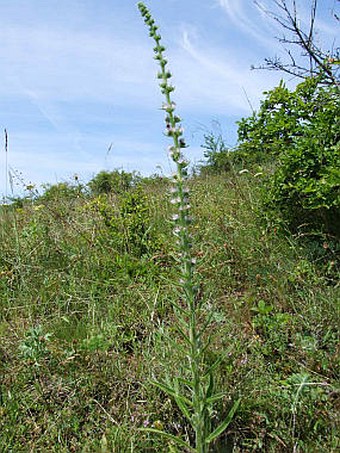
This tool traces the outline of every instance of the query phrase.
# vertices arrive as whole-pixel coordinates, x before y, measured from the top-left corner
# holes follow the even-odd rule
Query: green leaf
[[[183,328],[178,325],[180,324],[178,324],[174,326],[175,328],[186,342],[187,342],[191,347],[192,343],[188,335],[184,332]],[[183,324],[184,326],[184,323]]]
[[[183,397],[179,396],[178,395],[175,399],[176,403],[181,411],[182,411],[183,415],[187,418],[190,423],[192,419],[192,418],[189,410],[185,402]]]
[[[208,387],[206,393],[206,400],[208,403],[208,400],[212,395],[214,388],[214,378],[213,373],[210,373],[209,376],[209,380]]]
[[[225,430],[229,425],[233,418],[235,413],[237,410],[241,400],[241,398],[237,399],[239,400],[236,400],[228,414],[225,420],[206,438],[206,443],[209,444],[225,431]]]
[[[193,382],[187,379],[182,378],[178,377],[180,378],[177,378],[177,381],[187,386],[191,389],[193,389],[194,385]]]
[[[193,403],[187,398],[181,395],[179,395],[177,391],[171,387],[169,386],[156,381],[151,381],[151,383],[159,388],[163,391],[171,396],[176,399],[177,398],[181,398],[184,403],[192,407]]]
[[[208,369],[204,374],[203,378],[205,378],[213,372],[218,366],[226,356],[229,353],[230,349],[229,347],[224,353],[220,354],[218,358],[216,360]]]
[[[208,317],[207,318],[205,322],[200,328],[198,338],[201,338],[204,334],[204,333],[209,326],[213,317],[215,313],[212,310]]]
[[[196,449],[195,449],[182,439],[178,437],[160,430],[159,430],[152,428],[139,428],[139,431],[153,433],[161,435],[166,438],[173,441],[179,445],[186,448],[191,452],[196,452]]]
[[[220,392],[213,395],[206,399],[206,403],[209,404],[210,404],[221,399],[226,396],[226,392]]]

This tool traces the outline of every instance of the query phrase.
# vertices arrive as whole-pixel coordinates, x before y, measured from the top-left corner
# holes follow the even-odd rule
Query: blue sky
[[[133,0],[1,0],[0,54],[1,72],[0,97],[0,133],[6,128],[9,136],[8,165],[14,177],[14,192],[19,193],[25,184],[53,183],[71,180],[76,173],[85,182],[102,169],[109,170],[116,168],[150,174],[157,172],[170,173],[171,167],[166,150],[169,140],[161,134],[164,129],[163,113],[160,109],[162,98],[156,82],[157,67],[152,54],[153,44]],[[250,65],[261,63],[266,56],[280,55],[281,49],[273,37],[281,32],[275,24],[249,0],[149,0],[147,3],[160,27],[176,87],[174,98],[184,122],[186,140],[189,145],[188,156],[193,163],[198,163],[203,157],[202,143],[204,133],[213,130],[222,132],[226,142],[232,146],[236,139],[235,121],[252,113],[248,101],[256,108],[264,90],[274,87],[283,74],[261,71],[250,71]],[[336,36],[335,21],[331,22],[329,8],[336,4],[336,0],[323,0],[320,18],[320,39],[332,39]],[[0,195],[5,194],[6,180],[5,151],[2,143],[0,165]],[[307,17],[309,0],[299,0],[302,18]],[[261,5],[269,8],[273,0],[261,0]]]

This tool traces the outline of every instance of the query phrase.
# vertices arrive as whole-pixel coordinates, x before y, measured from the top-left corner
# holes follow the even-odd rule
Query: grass
[[[123,172],[100,173],[87,185],[62,183],[46,188],[44,194],[31,196],[0,207],[0,451],[103,452],[163,451],[230,452],[336,452],[339,447],[338,418],[339,396],[339,323],[338,244],[335,238],[301,238],[268,221],[261,212],[261,180],[270,167],[255,175],[247,171],[238,172],[231,162],[226,171],[217,175],[206,169],[197,176],[189,176],[183,150],[186,146],[170,94],[173,90],[158,30],[146,6],[138,4],[155,44],[155,58],[160,64],[160,88],[165,97],[166,133],[174,141],[169,151],[177,169],[174,181],[159,177],[145,178]]]
[[[1,344],[0,443],[4,451],[118,451],[168,451],[176,446],[171,441],[140,430],[145,427],[159,429],[192,441],[192,428],[171,398],[149,382],[155,379],[166,380],[170,369],[187,379],[187,373],[179,355],[175,355],[167,337],[181,339],[174,329],[172,302],[178,300],[178,293],[172,282],[177,276],[174,245],[168,240],[172,226],[168,219],[171,208],[166,188],[170,183],[156,180],[141,181],[139,189],[129,189],[147,210],[148,238],[144,245],[129,231],[136,244],[128,250],[122,241],[127,229],[139,229],[138,202],[130,216],[136,221],[127,224],[121,214],[127,195],[92,196],[83,192],[71,197],[43,197],[18,208],[12,205],[1,207],[0,332]],[[227,431],[211,447],[211,451],[319,451],[336,452],[338,447],[338,363],[339,287],[324,276],[324,268],[310,259],[309,251],[297,239],[279,231],[266,229],[258,213],[258,180],[247,174],[192,177],[189,181],[195,222],[193,249],[201,279],[200,293],[205,294],[203,309],[213,317],[209,332],[211,343],[207,359],[212,362],[224,351],[223,359],[214,372],[215,383],[226,394],[210,414],[215,427],[226,415],[239,394],[243,399]],[[115,209],[116,223],[107,222],[104,206]]]

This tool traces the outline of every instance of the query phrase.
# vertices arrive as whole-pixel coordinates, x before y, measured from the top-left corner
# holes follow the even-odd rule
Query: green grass
[[[149,382],[165,379],[171,369],[184,378],[188,377],[180,355],[174,354],[169,338],[182,341],[175,330],[172,303],[178,301],[178,292],[173,283],[176,277],[175,252],[171,237],[169,182],[156,179],[142,181],[126,193],[92,196],[82,191],[52,195],[25,202],[23,207],[1,206],[0,218],[0,450],[6,452],[51,451],[59,452],[82,451],[95,452],[170,451],[171,441],[139,430],[143,427],[153,427],[192,441],[193,431],[171,398]],[[216,406],[211,417],[216,426],[225,417],[236,398],[242,397],[240,406],[226,432],[211,447],[211,451],[257,452],[336,452],[339,447],[338,419],[339,397],[339,287],[335,270],[338,262],[335,245],[306,244],[277,228],[267,227],[260,213],[259,190],[260,180],[248,174],[227,174],[218,176],[196,177],[190,180],[192,212],[194,217],[192,254],[196,257],[204,310],[213,316],[208,333],[212,337],[208,357],[211,363],[223,352],[223,359],[214,372],[215,385],[227,394]]]

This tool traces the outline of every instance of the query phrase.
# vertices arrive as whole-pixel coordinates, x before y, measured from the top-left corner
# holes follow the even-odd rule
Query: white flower
[[[163,109],[161,110],[164,110],[169,113],[173,112],[175,110],[176,106],[175,102],[171,102],[170,104],[166,103],[163,103],[161,108]]]
[[[173,232],[176,236],[179,235],[182,230],[182,227],[180,226],[176,226],[173,231]]]

